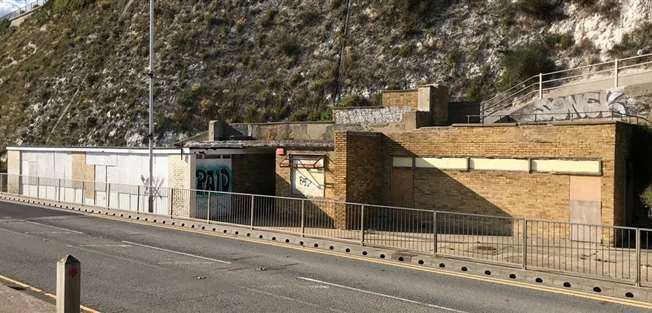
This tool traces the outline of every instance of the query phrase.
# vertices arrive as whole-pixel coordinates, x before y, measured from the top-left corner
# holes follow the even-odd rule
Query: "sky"
[[[2,16],[15,10],[20,7],[24,7],[27,4],[32,3],[37,1],[35,0],[0,0],[0,16]]]

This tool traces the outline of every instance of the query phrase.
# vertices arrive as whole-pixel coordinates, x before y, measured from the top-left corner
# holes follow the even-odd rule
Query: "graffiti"
[[[232,191],[232,184],[231,180],[232,176],[230,167],[222,165],[223,166],[216,166],[209,168],[198,168],[196,171],[196,183],[197,189],[203,190],[216,191]]]
[[[312,183],[308,178],[304,177],[299,177],[299,181],[300,185],[304,186],[305,187],[309,188],[311,187]]]
[[[526,115],[531,114],[536,114],[536,118],[541,121],[550,120],[560,120],[590,118],[607,118],[612,116],[612,112],[622,114],[634,113],[628,111],[628,98],[622,91],[603,91],[599,92],[589,92],[567,96],[543,99],[535,101],[534,106],[531,106],[517,113]],[[518,120],[525,120],[534,119],[534,116],[525,118]]]
[[[147,178],[141,175],[141,181],[145,189],[144,190],[144,194],[147,195],[151,195],[155,197],[162,197],[160,190],[163,184],[163,179],[155,177],[152,183],[152,189],[150,190],[149,178]]]
[[[324,197],[324,174],[323,169],[313,169],[297,168],[293,168],[293,174],[292,192],[295,194],[300,194],[305,196],[314,197]]]

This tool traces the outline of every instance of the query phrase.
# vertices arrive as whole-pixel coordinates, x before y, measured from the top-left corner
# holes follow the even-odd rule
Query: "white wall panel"
[[[436,168],[446,170],[468,170],[469,165],[468,158],[416,158],[415,162],[415,166],[419,168]]]
[[[565,160],[551,159],[540,159],[538,160],[533,160],[532,165],[533,171],[540,172],[566,173],[594,175],[601,175],[601,162],[596,160],[594,161]]]
[[[530,161],[526,159],[519,159],[497,158],[470,158],[470,165],[471,169],[478,170],[485,170],[508,171],[522,171],[529,172],[530,168]]]
[[[407,167],[411,168],[413,164],[412,162],[413,158],[409,157],[394,157],[393,160],[393,167]]]

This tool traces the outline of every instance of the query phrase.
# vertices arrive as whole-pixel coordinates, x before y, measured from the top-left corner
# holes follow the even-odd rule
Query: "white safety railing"
[[[8,20],[12,20],[23,15],[41,7],[49,0],[33,0],[28,3],[22,6],[18,6],[12,11],[0,17],[0,21]]]
[[[500,114],[505,110],[522,106],[533,100],[552,96],[556,94],[563,95],[565,90],[577,90],[586,85],[587,91],[594,91],[599,89],[618,88],[624,84],[624,80],[638,81],[636,75],[644,73],[652,73],[652,53],[583,66],[570,69],[535,75],[520,82],[490,99],[482,102],[481,107],[481,116],[485,117]]]
[[[54,202],[80,204],[116,210],[154,214],[193,220],[296,235],[306,237],[320,238],[445,257],[463,258],[536,270],[544,270],[643,285],[652,285],[652,229],[584,224],[503,216],[482,215],[345,202],[326,199],[313,199],[187,189],[158,188],[150,192],[145,186],[91,182],[0,174],[0,193],[49,200]],[[148,205],[150,195],[154,198],[152,206]]]

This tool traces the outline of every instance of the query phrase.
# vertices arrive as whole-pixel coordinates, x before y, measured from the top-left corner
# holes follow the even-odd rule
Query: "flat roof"
[[[150,150],[146,147],[95,147],[73,146],[7,146],[6,151],[21,151],[44,152],[85,152],[108,153],[116,153],[139,154],[147,154]],[[153,154],[177,154],[183,152],[183,148],[177,147],[162,147],[158,148],[153,148]]]
[[[333,150],[335,146],[334,141],[330,140],[226,140],[222,141],[196,142],[187,143],[186,147],[193,149],[232,149],[255,148],[273,148],[282,147],[288,149],[300,149],[323,150]]]

